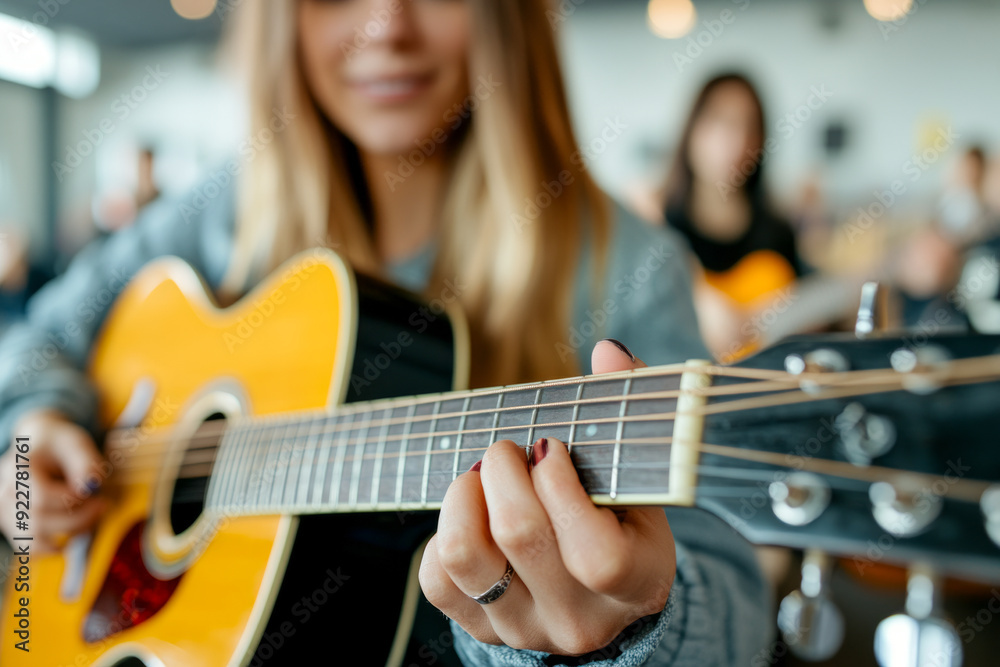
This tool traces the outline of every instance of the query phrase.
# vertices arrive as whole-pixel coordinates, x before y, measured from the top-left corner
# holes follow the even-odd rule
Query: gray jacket
[[[0,452],[10,442],[12,423],[25,411],[45,405],[56,408],[96,432],[97,398],[83,371],[89,351],[112,302],[138,268],[156,257],[173,254],[193,265],[214,289],[220,284],[229,260],[235,216],[233,189],[204,185],[180,200],[161,200],[149,206],[135,226],[89,246],[76,257],[65,274],[48,284],[30,301],[27,320],[11,327],[0,343]],[[751,547],[722,521],[697,510],[667,509],[677,546],[678,571],[665,610],[634,631],[616,658],[595,657],[594,665],[749,665],[770,638],[772,622],[770,593],[757,567]],[[603,294],[593,295],[589,252],[582,259],[569,346],[555,350],[560,354],[577,354],[584,372],[590,372],[590,351],[596,341],[609,336],[626,342],[635,354],[651,365],[708,357],[697,330],[682,242],[665,229],[651,227],[618,209]],[[480,644],[454,624],[456,650],[469,665],[550,665],[545,654]],[[399,283],[419,291],[428,277],[434,250],[430,248],[389,269]]]

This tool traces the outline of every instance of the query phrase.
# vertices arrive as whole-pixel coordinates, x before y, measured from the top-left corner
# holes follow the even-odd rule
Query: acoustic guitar
[[[528,443],[541,434],[567,441],[584,487],[599,505],[694,505],[715,513],[752,541],[871,560],[870,543],[892,542],[877,560],[980,581],[1000,581],[1000,459],[995,442],[1000,423],[1000,337],[854,340],[836,337],[791,339],[736,366],[720,366],[704,361],[476,391],[463,391],[468,365],[468,338],[460,315],[441,301],[424,304],[403,291],[353,273],[332,251],[319,249],[296,256],[235,305],[220,310],[193,269],[176,258],[157,259],[137,274],[112,307],[91,355],[88,372],[99,392],[107,460],[102,489],[114,503],[91,536],[74,538],[58,555],[30,556],[29,593],[17,590],[17,562],[5,584],[0,622],[0,664],[6,666],[207,667],[271,664],[399,665],[408,651],[428,664],[443,657],[449,635],[440,614],[414,631],[420,598],[415,569],[447,489],[498,438]],[[819,586],[803,587],[799,618],[824,594]],[[15,434],[18,449],[31,464],[30,434]]]

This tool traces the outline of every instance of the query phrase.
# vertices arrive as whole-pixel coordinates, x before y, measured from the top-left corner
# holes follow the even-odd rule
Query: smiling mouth
[[[409,100],[421,94],[429,85],[432,79],[431,75],[414,75],[393,77],[360,79],[351,82],[351,87],[365,97],[378,102],[397,102]]]

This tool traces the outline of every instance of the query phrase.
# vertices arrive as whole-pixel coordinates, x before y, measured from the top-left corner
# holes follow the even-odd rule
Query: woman
[[[754,86],[741,74],[724,74],[711,79],[698,94],[683,130],[665,190],[663,205],[667,224],[685,236],[702,271],[695,290],[695,302],[710,349],[724,360],[737,358],[751,342],[743,324],[770,301],[769,295],[792,284],[802,272],[791,227],[773,212],[764,190],[763,173],[766,151],[772,144],[767,141],[763,108]]]
[[[462,286],[460,298],[472,325],[475,385],[485,385],[570,375],[588,368],[587,352],[598,337],[592,320],[595,304],[607,304],[615,285],[656,252],[667,260],[649,281],[621,295],[603,334],[627,338],[646,359],[657,364],[702,355],[684,268],[672,235],[646,227],[609,206],[578,161],[544,2],[533,0],[351,0],[340,2],[303,1],[296,3],[249,3],[240,33],[246,40],[253,128],[272,128],[228,172],[240,172],[236,189],[205,186],[179,203],[157,202],[136,226],[83,253],[64,278],[36,299],[30,323],[3,341],[0,431],[32,434],[36,454],[49,458],[53,474],[39,486],[44,495],[78,491],[99,461],[89,436],[95,399],[80,370],[101,317],[74,317],[78,305],[160,253],[176,254],[195,265],[215,289],[230,295],[240,294],[288,255],[324,240],[358,267],[434,296],[446,281]],[[686,512],[671,513],[675,534],[690,536],[676,547],[662,509],[638,508],[616,513],[594,508],[585,497],[562,442],[537,442],[531,471],[519,446],[504,440],[489,448],[482,462],[449,489],[437,534],[426,550],[419,577],[429,599],[453,620],[456,650],[468,664],[562,664],[554,655],[595,651],[621,665],[690,660],[706,665],[748,660],[771,626],[758,609],[769,604],[750,551],[719,521]],[[98,495],[68,517],[52,510],[42,517],[41,540],[86,529],[102,509]],[[20,377],[16,372],[50,331],[64,331],[69,318],[79,327],[43,370]],[[551,532],[554,506],[583,502],[580,518],[543,546],[525,550],[523,527]],[[623,345],[605,341],[593,349],[596,372],[642,366]],[[517,571],[505,594],[484,607],[471,600],[503,576],[506,559]],[[9,453],[2,462],[3,484],[13,477]],[[719,617],[718,629],[695,621]]]

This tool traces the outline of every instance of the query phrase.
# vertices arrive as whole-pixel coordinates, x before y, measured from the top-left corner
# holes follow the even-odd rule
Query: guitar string
[[[820,474],[860,482],[872,482],[899,479],[907,480],[909,484],[924,483],[921,492],[932,488],[943,479],[946,483],[945,493],[938,494],[969,502],[978,502],[981,495],[993,483],[985,480],[969,479],[949,479],[942,475],[901,470],[879,466],[857,467],[850,463],[823,459],[814,459],[799,455],[798,467],[785,462],[790,454],[774,452],[764,452],[708,443],[696,443],[688,446],[696,447],[701,454],[708,454],[729,459],[737,459]],[[466,452],[485,451],[487,447],[460,450]],[[592,444],[581,442],[573,443],[574,449]],[[355,457],[344,457],[345,470],[347,461],[356,461]],[[772,479],[775,471],[770,471]]]
[[[784,372],[753,369],[732,369],[728,367],[681,367],[677,369],[673,367],[658,367],[531,384],[453,393],[424,395],[407,399],[380,399],[375,401],[345,404],[332,410],[326,408],[269,415],[247,416],[227,421],[208,422],[200,432],[203,437],[209,437],[233,427],[256,423],[265,426],[271,423],[294,419],[327,419],[386,410],[377,406],[384,403],[390,404],[393,409],[428,403],[462,400],[466,397],[490,397],[502,393],[534,390],[570,384],[617,380],[629,377],[662,377],[682,374],[686,372],[702,375],[737,377],[768,374],[759,381],[689,390],[691,394],[709,398],[737,393],[758,392],[778,391],[791,385],[811,384],[818,388],[843,385],[872,383],[889,379],[900,379],[900,375],[892,369],[874,369],[833,374],[804,373],[794,377]],[[478,410],[415,416],[410,419],[402,417],[390,421],[390,425],[455,418],[471,415],[578,404],[613,402],[623,400],[640,400],[652,391],[626,396],[591,397],[577,401],[564,401],[510,406],[498,409],[486,408]],[[986,373],[1000,373],[1000,355],[951,361],[946,369],[971,367],[976,373],[983,374],[982,365],[984,361],[994,361],[995,370]],[[116,429],[108,435],[113,439],[124,439],[143,427]],[[675,398],[681,394],[679,389],[659,392],[660,396],[650,398]],[[954,377],[955,373],[949,373],[943,377]],[[376,426],[381,425],[382,421],[371,424]],[[773,384],[764,384],[768,379]],[[734,370],[742,371],[735,375]]]
[[[712,404],[692,409],[687,414],[700,415],[720,414],[826,400],[893,391],[903,388],[897,378],[898,382],[870,387],[848,387],[816,393],[808,393],[798,390],[778,392],[765,396]],[[535,424],[534,428],[547,428],[563,426],[619,423],[620,421],[636,423],[676,419],[676,412],[631,415],[624,417],[601,417],[582,420],[572,420]],[[424,434],[398,434],[384,437],[386,442],[419,439],[419,436],[435,438],[489,432],[526,430],[528,425],[504,426],[442,431]],[[319,435],[346,433],[359,429],[363,423],[369,429],[380,426],[385,422],[373,419],[376,411],[371,413],[372,419],[347,424],[337,423],[336,428],[323,429],[315,433]],[[607,403],[642,400],[644,393],[625,397],[608,397]],[[969,378],[948,378],[942,385],[976,381]],[[147,449],[148,440],[143,445],[145,457],[158,457],[161,452]],[[330,444],[332,450],[342,446],[357,447],[358,443],[347,442],[343,444]],[[215,450],[222,446],[220,441],[216,439],[213,445],[201,448]],[[304,451],[310,445],[292,446],[291,451]],[[521,410],[530,410],[533,406],[517,406]],[[423,455],[427,453],[418,450],[412,455]],[[300,431],[302,425],[307,421],[298,422]],[[133,465],[145,465],[137,460]],[[289,421],[286,425],[293,425],[296,421]],[[132,459],[139,459],[139,455],[133,455]]]
[[[714,414],[757,407],[769,407],[777,404],[772,401],[776,397],[795,395],[801,395],[798,389],[781,392],[775,391],[763,399],[758,399],[755,404],[740,406],[740,400],[745,401],[750,399],[743,399],[720,403],[704,407],[692,412],[694,414]],[[646,392],[648,393],[623,396],[600,397],[591,401],[595,404],[613,403],[623,401],[659,400],[666,392]],[[142,442],[143,448],[143,455],[152,456],[158,456],[162,448],[151,445],[167,445],[171,442],[171,438],[147,438]],[[202,428],[188,440],[189,444],[205,442],[211,443],[206,448],[211,449],[218,446],[218,439],[213,435],[207,435]],[[318,435],[346,432],[357,429],[357,422],[347,423],[338,421],[330,428],[323,429]],[[108,447],[109,451],[119,448],[123,449],[136,447],[137,443],[125,443],[125,436],[112,440]],[[286,427],[296,422],[290,418],[286,415],[291,414],[301,415],[306,413],[286,413],[275,418],[274,425],[269,428],[276,428],[279,423]],[[511,406],[511,410],[525,410],[550,406],[552,404],[539,404],[535,405]],[[365,411],[371,415],[371,426],[380,426],[386,423],[384,419],[374,420],[375,411]],[[464,413],[447,413],[438,418],[440,420],[454,418]],[[818,394],[810,392],[809,396],[818,395],[822,398],[838,398],[835,394],[826,393]],[[939,384],[953,384],[956,378],[946,378],[953,382],[939,381]],[[326,414],[322,419],[336,419],[333,415]],[[870,393],[891,390],[881,387]],[[388,436],[392,439],[401,439],[403,436]],[[798,402],[813,400],[808,398],[801,398]],[[974,382],[975,378],[968,377],[963,379]],[[491,410],[479,411],[487,415]],[[200,447],[189,447],[188,452]],[[744,385],[729,385],[726,387],[738,387]],[[571,406],[572,401],[561,402]],[[515,426],[509,428],[503,427],[507,430],[519,428]],[[988,375],[984,380],[989,380],[993,377]],[[225,427],[218,432],[225,432]],[[257,428],[268,428],[266,425]],[[307,423],[307,419],[300,423]],[[133,432],[134,428],[128,431]]]

